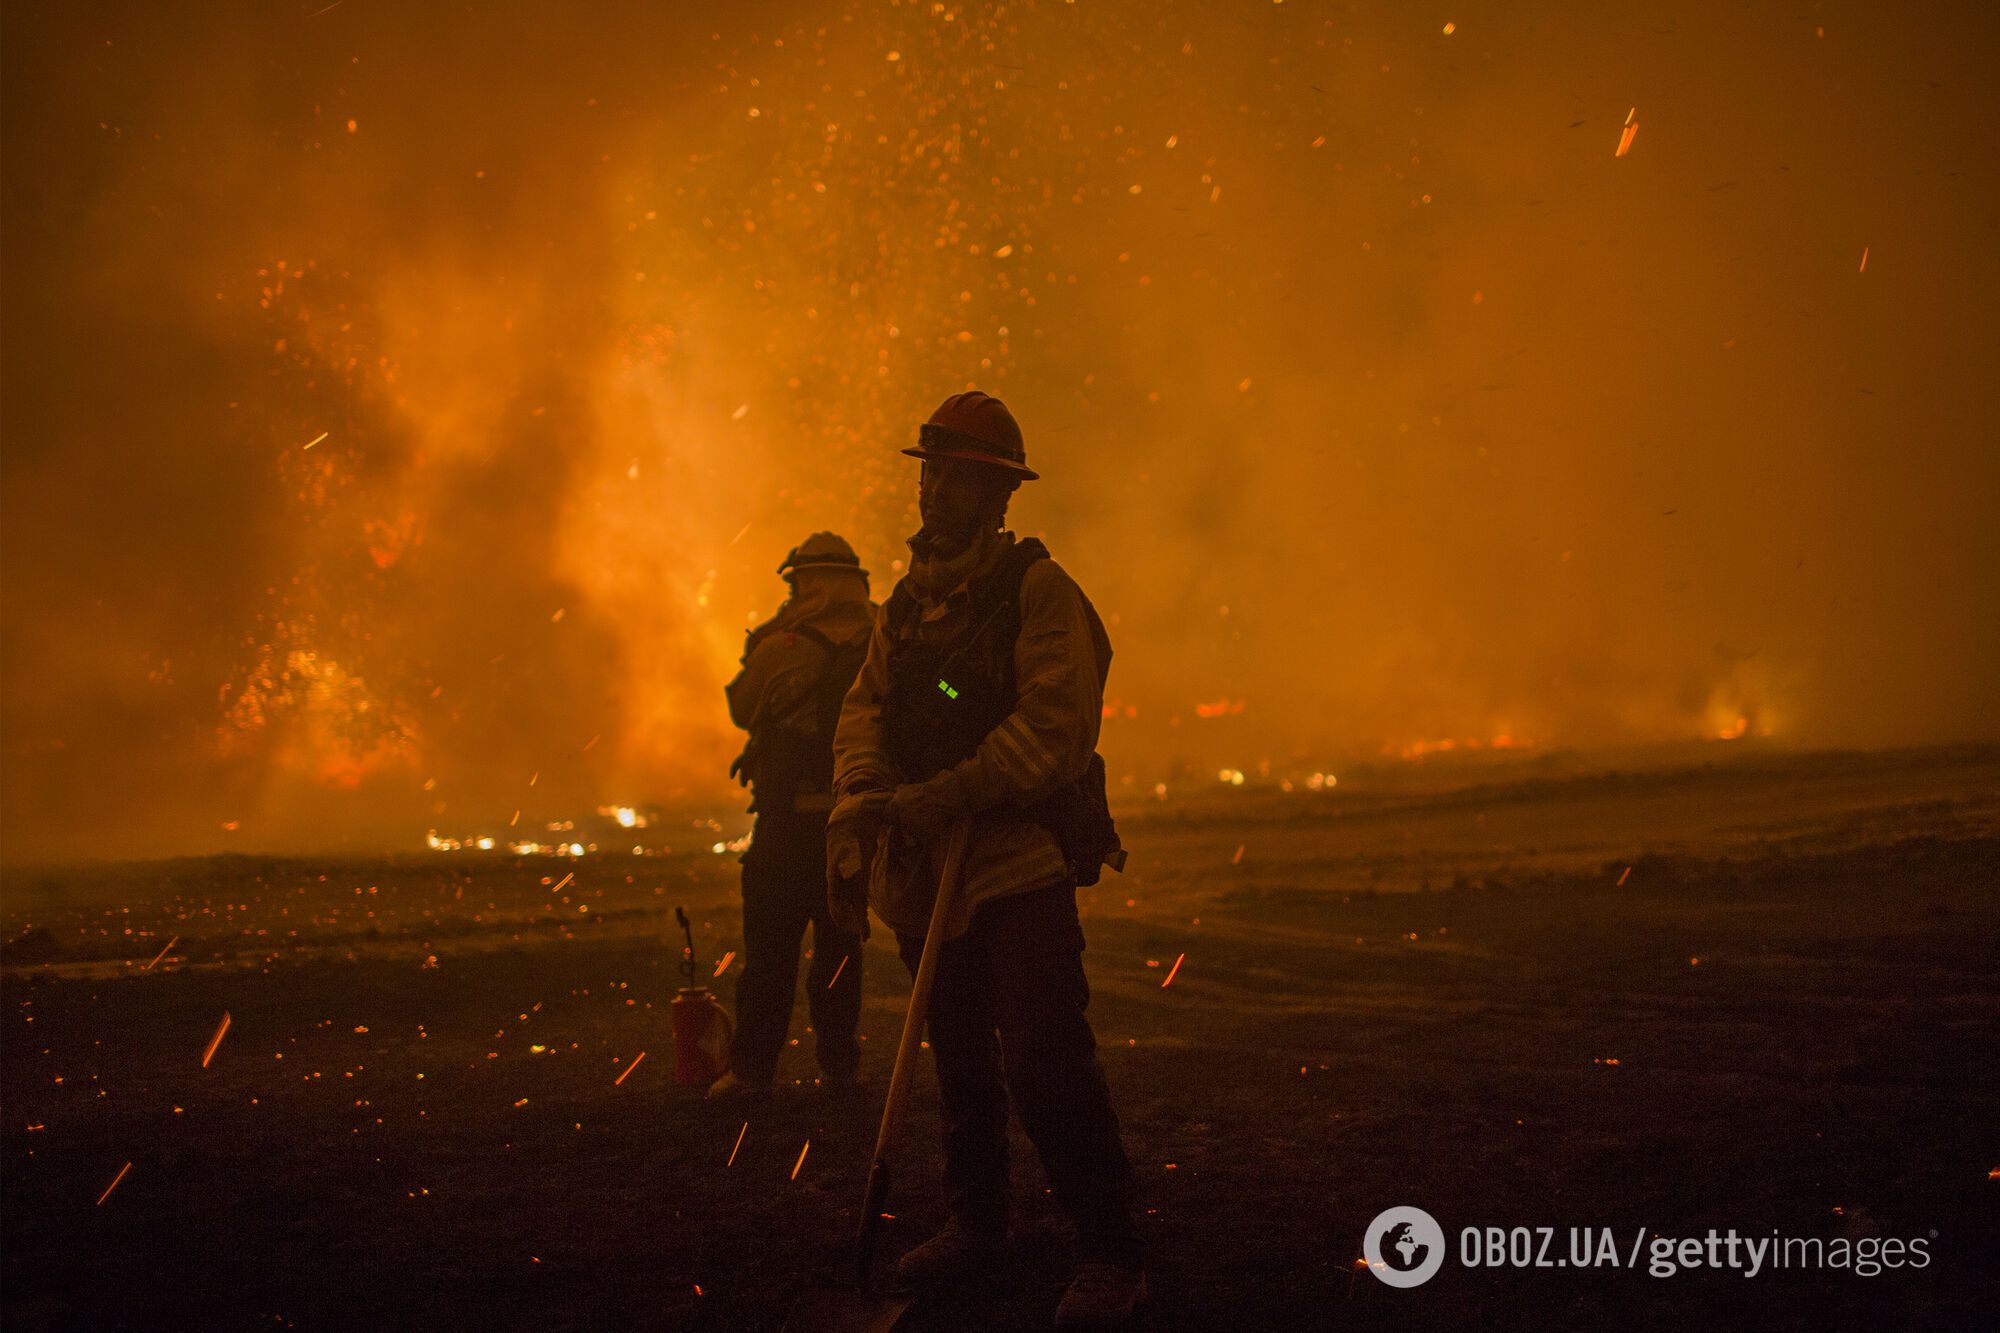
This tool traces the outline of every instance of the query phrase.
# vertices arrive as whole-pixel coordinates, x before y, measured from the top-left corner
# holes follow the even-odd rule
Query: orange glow
[[[99,152],[100,121],[60,102],[22,105],[20,222],[76,251],[8,271],[44,320],[11,329],[8,363],[45,367],[12,387],[44,448],[8,455],[10,554],[7,801],[23,854],[300,849],[335,829],[358,846],[485,830],[603,809],[672,811],[737,799],[726,769],[741,742],[718,700],[744,635],[786,596],[773,568],[807,522],[854,541],[881,597],[906,569],[915,469],[897,450],[943,394],[974,383],[1009,400],[1043,474],[1011,511],[1084,584],[1117,650],[1104,756],[1135,795],[1265,756],[1340,766],[1388,753],[1493,751],[1508,734],[1552,751],[1681,742],[1780,711],[1788,741],[1860,745],[1984,736],[1992,630],[1975,564],[1991,458],[1969,364],[1984,329],[1961,232],[1898,254],[1867,306],[1825,303],[1840,249],[1881,224],[1859,200],[1961,205],[1946,172],[1908,169],[1896,130],[1922,113],[1942,160],[1973,159],[1982,117],[1935,114],[1967,81],[1835,77],[1909,105],[1891,116],[1759,118],[1768,104],[1810,106],[1842,44],[1722,43],[1700,130],[1676,114],[1669,152],[1602,182],[1603,90],[1576,116],[1551,114],[1545,90],[1588,68],[1648,96],[1682,74],[1664,43],[1622,44],[1605,25],[1560,25],[1478,77],[1450,18],[1353,34],[1383,85],[1307,94],[1314,57],[1282,35],[1292,11],[1178,10],[1158,66],[1113,62],[1089,97],[1002,64],[955,84],[932,77],[967,53],[1069,49],[1061,5],[800,26],[718,6],[712,42],[681,40],[669,5],[566,31],[596,52],[618,104],[501,53],[534,47],[532,10],[487,15],[477,54],[424,71],[437,93],[405,107],[371,79],[299,90],[321,113],[307,137],[219,61],[285,62],[283,46],[209,16],[117,45],[129,123],[147,143],[210,143],[181,197],[155,163]],[[1798,200],[1769,162],[1824,163],[1838,155],[1855,185],[1822,215],[1818,258],[1788,263]],[[1910,476],[1877,447],[1877,416],[1919,403],[1955,465]],[[332,14],[364,71],[422,59],[384,8],[344,4]],[[1757,443],[1776,382],[1813,408],[1799,435],[1828,441],[1811,468]],[[1916,489],[1857,536],[1834,518],[1891,482]],[[113,274],[156,276],[149,305],[103,300]],[[1639,254],[1616,288],[1596,280],[1598,256]],[[1732,218],[1727,256],[1685,209]],[[922,144],[877,139],[889,124],[935,128]],[[1840,620],[1824,615],[1826,589],[1852,590]],[[1546,213],[1500,204],[1517,181]],[[1637,151],[1631,103],[1613,151]],[[1936,381],[1933,400],[1880,389]],[[93,393],[99,372],[135,391]]]

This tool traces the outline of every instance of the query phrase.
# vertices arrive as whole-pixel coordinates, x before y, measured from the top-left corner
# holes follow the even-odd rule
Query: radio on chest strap
[[[950,633],[925,635],[920,604],[905,582],[899,583],[889,599],[887,617],[890,645],[883,729],[889,754],[908,781],[923,781],[973,755],[989,733],[1013,712],[1018,702],[1013,657],[1020,630],[1020,589],[1028,567],[1049,554],[1040,540],[1017,541],[989,573],[972,581],[968,604]]]

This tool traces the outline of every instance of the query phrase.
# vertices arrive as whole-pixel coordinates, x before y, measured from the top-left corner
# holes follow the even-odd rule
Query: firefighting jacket
[[[1084,777],[1095,751],[1112,648],[1101,622],[1073,579],[1052,558],[1033,561],[1021,577],[1012,665],[1014,706],[968,757],[951,766],[974,818],[957,908],[946,927],[948,937],[961,933],[979,905],[993,898],[1065,881],[1070,871],[1054,834],[1025,811],[1058,786]],[[931,775],[905,773],[896,760],[885,713],[890,694],[889,665],[897,635],[961,642],[978,602],[977,585],[1004,564],[1016,543],[1012,533],[993,533],[965,554],[963,575],[938,580],[934,571],[914,571],[877,613],[862,670],[843,707],[834,742],[836,803]],[[901,934],[924,933],[942,869],[943,842],[910,851],[890,838],[870,877],[869,903],[883,922]],[[915,615],[889,616],[888,607],[906,596],[915,599]]]

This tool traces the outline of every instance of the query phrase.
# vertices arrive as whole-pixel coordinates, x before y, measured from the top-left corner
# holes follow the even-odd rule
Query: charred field
[[[1132,867],[1081,894],[1100,1050],[1138,1170],[1158,1329],[1651,1323],[1958,1325],[1989,1303],[2000,1200],[2000,1107],[1989,1065],[2000,1038],[2000,750],[1966,747],[1881,754],[1755,754],[1655,771],[1492,769],[1402,789],[1230,790],[1121,810]],[[806,1275],[836,1257],[853,1221],[908,979],[878,933],[865,958],[869,1087],[851,1104],[815,1088],[802,1007],[774,1102],[743,1113],[675,1085],[666,1007],[679,983],[672,907],[694,917],[705,974],[738,945],[734,858],[705,850],[639,860],[414,854],[343,860],[224,858],[8,872],[4,913],[4,1319],[9,1328],[777,1328]],[[1455,1260],[1462,1226],[1611,1227],[1615,1234],[1930,1237],[1930,1265],[1880,1274],[1471,1269]],[[917,1307],[910,1325],[934,1330],[1045,1326],[1067,1273],[1063,1231],[1017,1132],[1017,1248],[1006,1281]],[[1442,1222],[1454,1259],[1422,1289],[1392,1290],[1358,1264],[1364,1224],[1397,1203],[1424,1207]],[[940,1222],[934,1089],[920,1074],[886,1244],[891,1254]],[[709,983],[730,1002],[735,966]]]

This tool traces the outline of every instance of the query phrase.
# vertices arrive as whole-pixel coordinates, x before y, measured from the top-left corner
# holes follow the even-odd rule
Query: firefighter
[[[1080,1266],[1058,1312],[1058,1328],[1113,1326],[1127,1320],[1147,1295],[1132,1207],[1132,1175],[1089,1023],[1076,888],[1123,859],[1105,804],[1102,762],[1095,754],[1111,648],[1101,620],[1078,586],[1037,541],[1002,530],[1010,495],[1037,474],[1027,466],[1020,428],[1001,401],[976,391],[947,398],[904,452],[923,461],[917,490],[923,529],[910,539],[911,567],[877,615],[861,674],[843,707],[835,740],[835,813],[829,825],[829,900],[837,920],[865,935],[869,908],[894,932],[903,962],[915,974],[951,830],[963,819],[971,825],[956,910],[947,920],[927,1025],[940,1091],[949,1220],[939,1234],[902,1257],[900,1275],[917,1286],[946,1282],[990,1267],[1004,1252],[1008,1228],[1008,1107],[1010,1101],[1078,1238]]]
[[[793,549],[778,568],[792,590],[778,613],[747,636],[741,671],[725,688],[731,720],[750,735],[730,773],[752,788],[755,820],[751,844],[742,858],[743,966],[737,988],[737,1021],[731,1069],[710,1087],[710,1097],[768,1095],[787,1034],[796,991],[798,951],[807,923],[814,928],[807,982],[808,1007],[823,1084],[838,1090],[852,1087],[860,1057],[856,1037],[861,991],[862,956],[859,937],[832,921],[824,892],[826,823],[831,806],[832,738],[841,702],[861,664],[874,612],[866,572],[845,539],[820,531]]]

